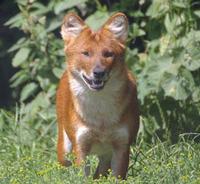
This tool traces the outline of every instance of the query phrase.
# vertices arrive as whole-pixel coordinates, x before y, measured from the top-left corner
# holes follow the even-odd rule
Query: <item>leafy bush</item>
[[[184,132],[200,131],[200,123],[199,119],[200,115],[200,91],[199,87],[200,83],[199,77],[200,71],[200,54],[198,50],[200,42],[199,38],[200,34],[198,21],[199,17],[199,10],[195,10],[195,2],[193,1],[175,0],[170,3],[167,1],[154,0],[148,9],[146,13],[150,18],[147,27],[147,34],[149,34],[144,61],[145,65],[141,69],[141,71],[138,75],[139,93],[139,97],[142,103],[142,107],[144,122],[144,127],[148,134],[152,134],[154,132],[175,142],[179,133]],[[146,125],[152,122],[152,130]],[[162,28],[159,31],[151,26],[155,26],[158,28]]]
[[[22,116],[23,121],[27,121],[31,118],[33,122],[39,123],[44,122],[50,123],[55,122],[55,92],[58,81],[65,67],[64,60],[63,43],[59,35],[59,31],[62,19],[68,11],[76,11],[81,17],[85,18],[87,23],[95,29],[106,20],[109,15],[116,11],[122,11],[128,16],[130,23],[130,28],[126,58],[126,61],[130,69],[136,74],[138,83],[138,95],[141,106],[141,133],[146,141],[152,142],[157,136],[163,139],[168,139],[175,142],[178,134],[184,132],[200,132],[200,91],[199,87],[200,83],[200,54],[199,50],[200,40],[199,22],[200,12],[198,0],[175,0],[167,1],[159,0],[147,1],[143,0],[137,1],[127,0],[125,1],[121,0],[116,2],[106,1],[108,3],[100,3],[100,1],[78,0],[49,0],[45,2],[33,0],[19,0],[17,2],[20,12],[5,23],[11,28],[15,27],[23,31],[24,35],[8,51],[16,53],[12,61],[13,66],[20,69],[11,79],[11,84],[20,103],[25,107]]]

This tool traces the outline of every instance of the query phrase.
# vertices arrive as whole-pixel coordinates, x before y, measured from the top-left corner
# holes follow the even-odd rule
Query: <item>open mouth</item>
[[[90,79],[83,74],[82,73],[82,77],[84,81],[88,86],[90,89],[95,90],[99,90],[103,89],[105,82],[104,80],[96,79]]]

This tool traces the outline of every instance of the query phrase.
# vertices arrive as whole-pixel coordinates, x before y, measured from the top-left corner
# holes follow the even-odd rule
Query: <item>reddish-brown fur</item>
[[[110,167],[117,178],[120,175],[123,180],[126,176],[129,160],[129,152],[131,143],[136,139],[137,133],[139,126],[139,117],[137,101],[136,83],[134,78],[128,70],[124,63],[125,39],[122,37],[117,37],[107,28],[117,16],[122,16],[126,30],[127,28],[127,20],[124,14],[118,13],[109,19],[99,31],[95,32],[89,29],[78,16],[73,14],[69,14],[65,17],[62,30],[65,29],[64,25],[72,16],[82,27],[81,32],[76,35],[68,36],[69,33],[61,32],[65,43],[65,52],[67,56],[68,65],[66,71],[62,77],[57,92],[56,101],[58,124],[58,143],[57,147],[58,159],[61,164],[67,166],[71,164],[65,157],[67,152],[65,148],[70,145],[66,145],[64,134],[66,133],[72,145],[72,151],[76,157],[76,162],[79,166],[88,154],[94,151],[99,157],[100,162],[95,174],[94,178],[98,178],[100,174],[105,175]],[[98,63],[102,66],[109,72],[111,76],[105,84],[104,88],[98,91],[91,91],[81,80],[78,73],[84,71],[85,75],[90,75],[93,69]],[[74,94],[80,92],[73,89],[74,80],[78,80],[80,84],[80,91],[83,90],[82,94]],[[105,154],[101,153],[101,147],[105,145],[110,151]],[[106,107],[108,102],[108,108],[113,106],[113,111],[106,111],[102,108],[98,110],[98,107]],[[111,57],[104,57],[104,52],[111,52],[115,55]],[[85,112],[89,109],[88,104],[92,106],[91,113]],[[85,51],[89,52],[89,57],[82,54]],[[106,121],[105,117],[110,118],[113,122]],[[103,101],[105,94],[107,100]],[[112,114],[114,112],[119,115]],[[97,117],[96,121],[93,117]]]

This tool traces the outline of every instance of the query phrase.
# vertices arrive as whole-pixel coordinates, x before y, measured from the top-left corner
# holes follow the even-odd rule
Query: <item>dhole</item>
[[[110,17],[108,21],[103,25],[101,29],[96,32],[92,31],[84,22],[80,17],[73,13],[70,13],[65,16],[61,29],[61,34],[64,41],[64,50],[67,57],[68,67],[61,79],[57,92],[56,100],[58,124],[58,142],[57,147],[58,159],[61,164],[67,166],[71,164],[65,157],[67,153],[74,152],[76,159],[75,161],[78,166],[84,161],[87,155],[92,154],[96,154],[99,159],[99,165],[93,178],[98,178],[100,174],[106,176],[108,169],[112,169],[112,174],[125,180],[129,161],[129,157],[130,145],[136,138],[139,126],[139,117],[137,99],[136,84],[135,80],[125,65],[124,59],[125,47],[125,43],[128,32],[128,22],[126,16],[122,13],[117,13]],[[86,169],[86,175],[88,175],[88,170]]]

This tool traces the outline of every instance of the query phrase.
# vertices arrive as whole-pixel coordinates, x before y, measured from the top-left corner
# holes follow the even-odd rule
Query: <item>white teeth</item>
[[[83,80],[87,85],[89,88],[95,90],[93,89],[99,90],[97,89],[102,89],[102,88],[104,85],[104,81],[103,80],[99,80],[95,79],[97,80],[93,79],[93,80],[83,74],[81,75],[83,76],[81,76]]]
[[[104,82],[102,81],[92,81],[92,85],[103,86]]]

